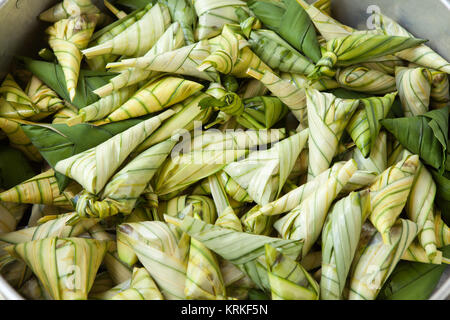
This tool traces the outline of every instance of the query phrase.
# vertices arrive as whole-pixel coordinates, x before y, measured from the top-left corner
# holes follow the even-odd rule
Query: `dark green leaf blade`
[[[60,65],[44,61],[34,60],[24,57],[17,58],[23,63],[26,68],[52,89],[62,98],[67,101],[70,101],[70,97],[66,85],[64,74]],[[72,103],[76,107],[79,109],[83,108],[99,100],[99,97],[92,91],[104,85],[106,85],[110,79],[118,74],[107,72],[102,72],[86,70],[81,70],[77,87],[76,95]]]
[[[388,280],[383,287],[377,299],[386,300],[425,300],[429,298],[435,288],[447,266],[448,265],[439,265],[419,263],[415,262],[401,261],[397,266]],[[448,258],[450,255],[450,245],[442,249],[444,256]]]
[[[57,162],[92,148],[109,139],[115,135],[139,123],[142,119],[138,118],[114,123],[99,127],[89,124],[80,124],[72,126],[68,126],[65,124],[41,125],[22,125],[23,130],[30,139],[33,144],[39,151],[45,160],[46,160],[53,169]],[[70,180],[68,177],[57,173],[56,176],[60,190],[64,190]]]
[[[3,189],[9,189],[31,178],[36,174],[30,164],[26,157],[18,150],[13,148],[8,145],[0,144],[0,187]]]
[[[303,53],[316,63],[321,59],[321,50],[317,38],[315,28],[308,14],[296,0],[284,0],[280,2],[272,0],[265,0],[261,1],[248,1],[249,7],[260,21],[270,29],[276,32],[290,44],[295,48]]]
[[[402,145],[413,153],[419,155],[424,161],[427,164],[438,170],[442,173],[445,167],[447,152],[448,130],[448,107],[441,109],[431,111],[421,116],[400,118],[386,119],[381,121],[382,125],[395,136],[395,137]]]

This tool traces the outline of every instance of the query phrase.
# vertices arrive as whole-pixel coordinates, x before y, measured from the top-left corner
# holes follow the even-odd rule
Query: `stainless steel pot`
[[[429,39],[428,45],[450,61],[450,0],[333,0],[333,13],[338,20],[353,27],[366,30],[371,13],[380,8],[382,12],[395,19],[417,37]],[[0,0],[0,80],[5,75],[11,62],[13,55],[18,54],[30,55],[36,52],[43,40],[42,36],[45,26],[37,18],[38,14],[58,1],[52,0]],[[436,300],[448,299],[450,295],[450,266],[441,278],[439,285],[430,298]],[[12,300],[23,299],[0,275],[0,298]],[[102,1],[94,0],[100,7]]]

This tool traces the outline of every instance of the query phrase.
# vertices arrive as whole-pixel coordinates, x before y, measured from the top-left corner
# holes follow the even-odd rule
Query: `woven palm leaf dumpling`
[[[450,168],[447,157],[450,98],[448,61],[392,19],[380,12],[380,24],[374,30],[356,30],[333,18],[330,0],[320,0],[310,4],[301,0],[198,0],[106,1],[104,12],[90,0],[63,0],[38,16],[46,25],[47,46],[38,51],[39,58],[18,57],[0,86],[0,273],[25,299],[84,300],[231,300],[264,299],[283,300],[428,299],[450,260]]]

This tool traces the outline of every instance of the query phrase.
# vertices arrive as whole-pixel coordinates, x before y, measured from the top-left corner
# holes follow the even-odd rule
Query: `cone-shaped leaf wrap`
[[[267,70],[263,72],[251,69],[246,72],[256,79],[260,81],[276,96],[284,103],[286,104],[300,123],[305,129],[307,126],[307,115],[305,88],[299,87],[287,80],[282,79],[275,74]]]
[[[322,238],[322,272],[320,284],[321,292],[321,299],[326,300],[338,300],[342,299],[342,294],[345,287],[348,273],[359,242],[362,227],[370,211],[370,195],[367,190],[360,192],[354,192],[345,198],[336,203],[329,214],[323,229]]]
[[[0,194],[0,201],[20,203],[42,204],[59,206],[69,208],[73,208],[69,198],[69,194],[61,193],[59,189],[54,170],[51,169],[34,177]]]
[[[39,279],[46,291],[56,300],[86,300],[95,278],[98,269],[107,250],[108,242],[81,238],[60,238],[53,237],[44,239],[23,243],[5,248],[8,252],[18,258],[22,259],[33,271],[33,272]]]
[[[415,155],[406,157],[395,165],[384,171],[370,187],[371,197],[371,210],[370,219],[372,223],[382,235],[384,243],[389,244],[393,240],[389,238],[391,228],[396,222],[404,207],[413,184],[415,174],[419,164],[419,157]]]
[[[418,46],[426,40],[407,37],[392,36],[377,34],[353,34],[345,37],[332,39],[327,42],[326,51],[316,65],[316,69],[309,77],[314,78],[321,74],[332,76],[336,73],[331,69],[335,66],[348,66],[391,54],[409,48]]]
[[[408,61],[430,68],[435,69],[446,72],[448,74],[450,74],[450,63],[443,58],[426,45],[422,44],[421,45],[408,49],[397,52],[396,55],[401,58]],[[393,20],[385,15],[376,13],[379,18],[381,28],[381,32],[390,35],[409,37],[413,38],[413,35]]]
[[[237,25],[225,25],[221,35],[209,40],[211,47],[211,54],[202,63],[198,68],[200,71],[212,69],[224,74],[230,74],[239,77],[248,77],[246,71],[250,68],[262,70],[271,70],[259,57],[248,48],[248,43],[240,33],[241,31]]]
[[[98,19],[98,15],[85,15],[81,16],[77,16],[58,21],[46,31],[49,36],[49,45],[53,50],[63,70],[65,77],[67,89],[71,100],[75,97],[82,57],[81,51],[87,47],[92,36]]]
[[[185,293],[187,299],[208,300],[220,300],[225,299],[226,296],[225,287],[218,261],[214,253],[211,251],[199,241],[192,237],[190,241],[189,258],[187,267],[186,278]]]
[[[443,108],[450,105],[450,87],[448,75],[444,72],[436,71],[431,70],[432,78],[431,96],[430,107],[433,108]]]
[[[117,229],[123,236],[121,241],[133,250],[143,265],[154,279],[165,298],[170,300],[177,299],[185,299],[185,294],[184,292],[186,280],[187,258],[187,253],[189,242],[185,243],[186,239],[176,232],[166,223],[156,221],[146,222],[121,224]]]
[[[359,104],[359,100],[336,98],[332,93],[322,93],[314,89],[306,89],[307,102],[308,108],[308,122],[310,130],[309,147],[309,159],[308,180],[312,179],[329,168],[332,160],[336,154],[340,138],[344,132],[345,128]]]
[[[170,153],[177,141],[168,140],[146,150],[133,159],[122,169],[113,176],[106,186],[99,199],[94,195],[84,192],[80,196],[77,201],[77,211],[80,216],[86,216],[104,218],[115,215],[119,213],[130,214],[134,208],[139,197],[144,191],[149,182]]]
[[[91,0],[64,0],[47,10],[40,14],[39,18],[44,21],[49,22],[56,22],[60,20],[65,19],[71,16],[76,16],[86,14],[96,14],[101,12],[95,5],[93,5]]]
[[[131,57],[138,57],[148,52],[169,26],[171,22],[170,12],[165,4],[156,4],[140,19],[112,39],[105,42],[97,46],[83,50],[83,54],[88,58],[96,57],[100,55],[109,54],[123,55]]]
[[[273,247],[269,244],[265,244],[265,257],[272,298],[274,300],[319,300],[319,286],[312,276],[296,261],[286,256],[279,250]]]
[[[135,67],[146,71],[167,72],[191,76],[210,81],[218,82],[219,77],[216,71],[200,71],[196,68],[211,54],[211,46],[207,40],[205,40],[170,51],[159,53],[153,53],[139,58],[129,59],[125,59],[117,63],[112,63],[107,66],[109,68]]]
[[[137,90],[137,86],[133,85],[124,88],[120,90],[112,92],[111,94],[84,108],[78,111],[78,116],[72,118],[67,121],[68,125],[73,125],[78,123],[87,122],[98,120],[102,119],[110,114],[115,110],[124,104]]]
[[[223,26],[228,23],[238,23],[239,19],[235,12],[238,7],[248,11],[245,1],[237,0],[194,0],[193,3],[196,13],[199,18],[197,27],[195,31],[195,38],[199,40],[207,39],[220,34]]]
[[[145,268],[135,268],[134,267],[130,285],[130,288],[124,290],[110,298],[112,300],[162,300],[164,299],[158,288],[153,280],[150,275]]]
[[[253,1],[249,1],[249,7],[253,12],[262,22],[266,26],[276,32],[295,48],[301,51],[316,63],[321,57],[320,47],[317,38],[316,32],[312,22],[308,14],[296,0],[291,0],[275,1],[271,0]]]
[[[64,102],[58,96],[55,92],[43,83],[40,79],[35,76],[33,76],[27,86],[25,91],[30,98],[33,103],[39,111],[38,115],[31,118],[31,119],[36,121],[45,118],[51,114],[56,112],[64,107]]]
[[[284,40],[274,32],[270,30],[261,29],[252,31],[250,35],[250,39],[248,41],[255,54],[260,57],[263,62],[267,64],[270,68],[285,72],[308,74],[313,71],[314,65],[309,60],[299,53]]]
[[[381,173],[388,168],[387,161],[387,136],[386,132],[382,131],[377,137],[369,155],[366,159],[361,152],[360,149],[356,148],[353,153],[353,157],[358,164],[358,167],[362,169],[367,171],[376,173],[377,175]]]
[[[23,91],[10,74],[8,74],[2,84],[0,88],[0,116],[2,117],[14,119],[27,119],[31,118],[39,113],[39,111],[33,103],[28,95]]]
[[[109,80],[108,84],[95,90],[94,92],[101,97],[105,97],[111,94],[115,91],[119,90],[125,87],[131,86],[145,80],[153,78],[159,74],[158,72],[148,71],[136,68],[127,68],[123,70],[120,70],[120,74]],[[179,23],[176,22],[172,24],[158,40],[152,48],[143,56],[155,55],[176,50],[184,45],[184,41],[182,32]]]
[[[182,220],[175,220],[178,227],[195,239],[201,242],[208,248],[232,263],[239,265],[248,263],[253,261],[259,257],[264,255],[265,249],[265,244],[269,244],[276,248],[280,248],[282,252],[293,259],[297,258],[301,250],[302,245],[300,241],[282,239],[240,232],[229,229],[207,224],[200,220],[187,216]],[[169,222],[173,221],[172,218]]]
[[[443,173],[447,156],[448,130],[448,124],[449,110],[447,106],[446,108],[431,111],[419,116],[399,118],[381,120],[382,125],[399,141],[402,147],[406,148],[414,154],[419,155],[424,162]]]
[[[298,206],[285,216],[275,222],[275,228],[284,239],[290,239],[303,240],[304,244],[302,250],[302,258],[306,255],[319,237],[329,209],[332,203],[344,186],[348,182],[350,178],[357,170],[357,166],[354,160],[349,160],[335,175],[330,177],[327,182],[318,188]]]
[[[146,120],[115,136],[101,144],[91,149],[64,160],[59,161],[56,165],[55,170],[72,178],[82,185],[87,191],[93,194],[98,194],[103,188],[111,177],[132,151],[160,126],[162,122],[174,114],[173,110],[168,110],[163,113],[150,119]]]
[[[186,99],[192,95],[203,89],[203,85],[196,82],[175,77],[168,76],[156,81],[152,81],[143,87],[126,102],[116,110],[109,114],[102,123],[116,122],[142,116],[160,111],[169,107]]]
[[[396,76],[397,86],[404,113],[406,117],[410,117],[424,114],[428,112],[430,101],[432,78],[431,72],[427,69],[423,68],[412,68],[398,67],[396,70]]]
[[[317,8],[315,4],[311,5],[302,0],[296,0],[303,7],[310,17],[314,25],[326,41],[350,35],[356,31],[352,28],[342,24],[334,19],[328,14],[326,14]]]
[[[269,150],[252,152],[247,158],[230,164],[224,168],[224,171],[234,179],[239,185],[245,189],[253,200],[260,205],[264,205],[274,200],[280,193],[282,188],[294,165],[296,160],[303,149],[309,136],[309,131],[306,129],[278,143]]]
[[[381,128],[380,120],[384,119],[388,114],[396,97],[396,93],[391,93],[381,97],[373,97],[361,99],[362,104],[362,108],[356,111],[348,124],[347,129],[348,132],[364,157],[368,157],[375,143]]]
[[[355,91],[374,94],[384,94],[396,91],[396,85],[395,78],[382,72],[364,67],[360,66],[353,66],[337,70],[336,78],[342,87]]]
[[[361,238],[356,255],[354,259],[349,277],[349,294],[348,299],[353,300],[374,300],[377,296],[383,285],[417,234],[418,229],[416,224],[409,220],[399,219],[390,232],[389,238],[392,240],[391,244],[384,244],[381,236],[371,224],[367,222],[363,227]]]

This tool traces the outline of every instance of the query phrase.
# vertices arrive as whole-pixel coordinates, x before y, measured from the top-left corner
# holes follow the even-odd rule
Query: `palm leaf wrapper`
[[[382,12],[376,14],[380,23],[375,30],[358,30],[333,19],[330,0],[318,0],[311,4],[301,0],[213,0],[105,1],[106,13],[89,0],[63,0],[38,16],[47,26],[48,47],[38,53],[44,61],[20,57],[0,85],[0,273],[24,298],[40,300],[234,300],[257,299],[290,300],[331,300],[428,298],[450,260],[448,133],[450,63]]]

